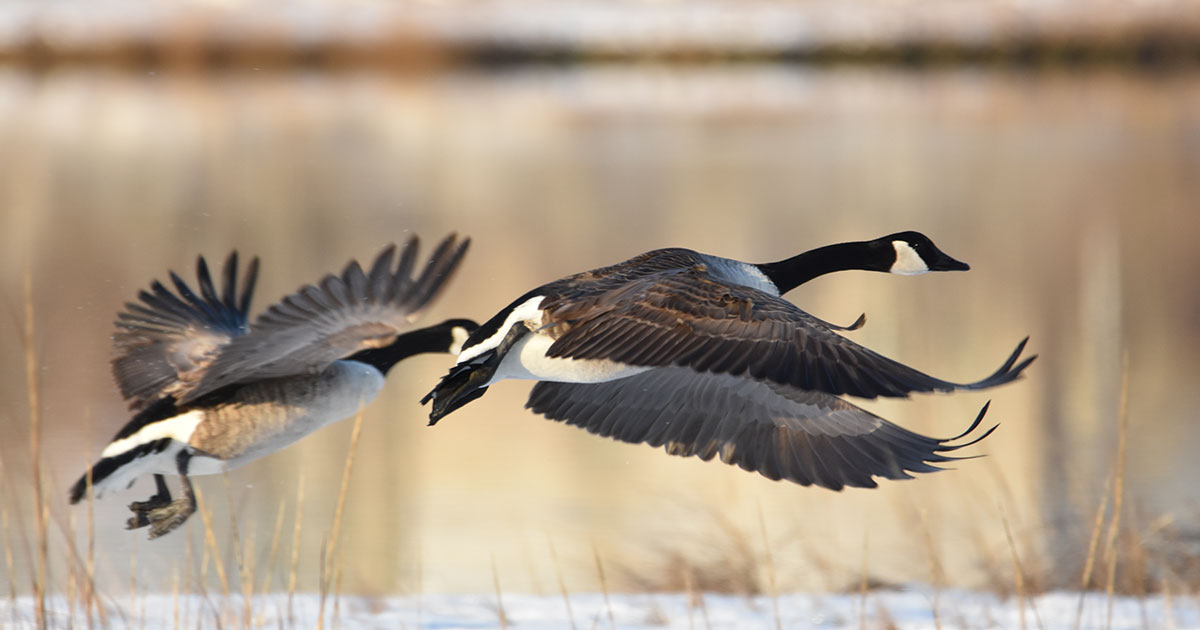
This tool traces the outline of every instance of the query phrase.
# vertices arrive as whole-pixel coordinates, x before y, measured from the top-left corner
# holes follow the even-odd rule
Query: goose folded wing
[[[232,252],[223,267],[223,290],[218,294],[205,259],[201,256],[197,261],[198,294],[174,271],[170,275],[175,293],[158,281],[138,294],[138,302],[127,303],[115,322],[116,330],[113,338],[116,355],[112,363],[113,374],[120,390],[132,409],[139,409],[164,396],[173,395],[194,385],[226,344],[247,332],[248,311],[258,271],[258,258],[253,259],[245,273],[240,296],[237,283],[238,255]]]
[[[748,373],[754,377],[809,390],[871,398],[879,396],[904,397],[913,392],[946,391],[987,388],[1015,380],[1036,356],[1017,362],[1027,340],[1021,342],[995,374],[973,383],[956,383],[939,379],[883,356],[837,334],[828,325],[785,300],[750,287],[722,282],[709,276],[701,267],[652,274],[609,292],[580,299],[549,298],[543,303],[550,332],[558,337],[547,352],[552,358],[603,359],[645,367],[685,366],[701,371],[738,375]]]
[[[319,371],[333,362],[363,350],[387,346],[436,298],[456,269],[469,244],[469,239],[459,240],[452,234],[439,244],[420,273],[414,275],[418,240],[410,238],[397,259],[395,246],[389,246],[378,255],[369,271],[364,271],[356,261],[351,261],[340,275],[329,275],[315,285],[306,285],[271,307],[256,319],[250,333],[236,339],[225,347],[197,385],[182,397],[181,402],[186,403],[231,384]]]
[[[938,439],[911,432],[829,394],[723,374],[699,373],[683,367],[656,368],[634,376],[600,383],[538,382],[531,393],[526,407],[550,419],[581,427],[592,433],[627,442],[663,446],[669,454],[719,460],[774,479],[838,490],[845,486],[876,487],[875,477],[894,479],[912,478],[910,474],[940,470],[936,464],[961,459],[947,454],[985,438],[995,427],[967,443],[950,444],[977,429],[986,411],[986,404],[970,427],[956,438]]]

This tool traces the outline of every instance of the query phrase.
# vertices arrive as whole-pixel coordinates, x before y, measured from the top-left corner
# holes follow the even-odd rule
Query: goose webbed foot
[[[189,497],[183,497],[170,502],[163,506],[141,511],[136,511],[136,515],[129,519],[127,528],[132,529],[149,525],[149,538],[154,539],[171,532],[184,523],[196,511],[196,503]]]
[[[135,515],[128,519],[126,529],[134,529],[150,525],[151,521],[148,516],[151,511],[165,507],[172,502],[171,494],[163,476],[156,474],[154,477],[156,485],[156,494],[143,501],[136,501],[129,504],[129,508]]]
[[[183,496],[173,500],[162,475],[154,475],[158,489],[156,494],[145,501],[130,503],[129,508],[135,515],[127,520],[127,529],[134,529],[149,526],[149,538],[154,539],[171,532],[184,523],[196,510],[196,503],[190,479],[186,475],[182,476],[183,484]]]

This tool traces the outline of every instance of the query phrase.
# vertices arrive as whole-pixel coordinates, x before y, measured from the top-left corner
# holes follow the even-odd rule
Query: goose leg
[[[177,468],[183,484],[183,496],[172,501],[168,501],[144,512],[138,512],[138,519],[144,518],[150,526],[149,538],[154,539],[169,533],[184,523],[196,510],[196,503],[192,484],[187,473],[191,455],[185,450],[181,450],[176,458]],[[153,496],[151,501],[156,500]]]
[[[189,477],[182,475],[183,487],[183,496],[162,507],[151,511],[149,516],[151,523],[149,538],[153,539],[169,533],[184,523],[196,510],[196,504],[191,481]]]
[[[133,502],[129,505],[129,509],[134,512],[134,516],[128,519],[126,529],[134,529],[149,526],[150,521],[147,515],[152,510],[163,507],[171,503],[172,497],[163,475],[155,473],[154,477],[157,489],[156,494],[144,501]]]

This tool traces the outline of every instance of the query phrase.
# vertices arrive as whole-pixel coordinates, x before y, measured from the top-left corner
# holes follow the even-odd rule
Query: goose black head
[[[915,231],[905,231],[882,237],[870,242],[872,247],[882,252],[880,259],[881,267],[876,270],[903,275],[916,275],[931,271],[966,271],[970,269],[969,265],[953,258],[940,250],[927,236]]]

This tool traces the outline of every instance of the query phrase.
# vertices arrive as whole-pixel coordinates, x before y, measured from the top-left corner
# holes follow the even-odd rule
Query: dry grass
[[[1022,565],[1018,551],[1006,516],[1002,515],[1002,519],[1011,555],[1016,594],[1018,605],[1020,629],[1026,630],[1026,609],[1027,599],[1025,583],[1025,570]]]
[[[1128,378],[1128,355],[1125,351],[1122,358],[1121,385],[1118,406],[1118,436],[1113,489],[1113,512],[1105,547],[1105,557],[1107,561],[1107,576],[1105,590],[1108,597],[1108,608],[1106,612],[1106,627],[1111,627],[1113,598],[1117,573],[1117,564],[1116,543],[1121,530],[1121,520],[1124,497],[1126,457],[1128,431],[1127,412]],[[1140,554],[1140,550],[1134,552]]]
[[[862,558],[860,574],[859,587],[860,606],[859,613],[859,626],[860,630],[866,630],[867,618],[867,603],[868,585],[869,549],[867,532],[864,531],[863,535],[862,550]]]
[[[340,562],[339,549],[340,533],[349,485],[364,415],[364,407],[360,405],[359,410],[355,415],[354,422],[333,517],[332,530],[322,546],[320,585],[320,605],[317,624],[318,630],[322,628],[324,623],[326,599],[333,574],[328,571],[333,562]]]
[[[225,482],[229,529],[219,533],[214,526],[214,510],[199,487],[196,492],[202,530],[198,579],[194,579],[190,527],[183,530],[189,542],[183,564],[170,572],[174,627],[216,623],[224,627],[261,628],[264,612],[255,594],[269,593],[280,561],[287,566],[286,618],[288,627],[303,626],[292,607],[300,558],[308,553],[301,546],[306,483],[302,474],[297,481],[290,557],[280,553],[287,510],[286,502],[279,503],[268,537],[259,538],[255,524],[240,521],[228,478]],[[1179,552],[1196,541],[1176,519],[1121,519],[1124,444],[1120,441],[1113,462],[1112,481],[1095,515],[1079,531],[1087,536],[1088,557],[1084,558],[1074,587],[1101,588],[1111,598],[1118,594],[1143,596],[1154,591],[1164,593],[1170,609],[1176,596],[1198,593],[1200,554]],[[616,564],[622,590],[687,592],[693,603],[692,627],[709,628],[704,593],[769,594],[778,628],[784,625],[779,605],[775,550],[781,545],[769,537],[766,518],[759,514],[760,550],[756,550],[749,534],[715,515],[713,528],[720,536],[704,545],[721,553],[707,558],[669,547],[651,561],[636,565]],[[66,614],[71,628],[107,625],[102,601],[113,594],[98,592],[94,580],[96,560],[92,506],[89,501],[85,524],[87,549],[81,554],[69,544],[59,549],[46,532],[24,542],[34,553],[45,540],[47,553],[61,554],[71,568],[58,582],[37,571],[31,577],[31,591],[39,598],[63,589],[71,602]],[[322,591],[317,626],[339,627],[345,558],[337,545],[349,496],[349,483],[362,420],[361,413],[355,421],[330,531],[319,551]],[[1037,581],[1040,589],[1055,588],[1044,567],[1028,566],[1019,549],[1030,546],[1019,541],[1002,504],[998,514],[1011,563],[1008,573],[1021,613],[1020,628],[1041,627],[1027,576],[1043,574]],[[870,592],[879,586],[870,576],[870,549],[865,529],[853,589],[860,599],[858,627],[890,627],[894,624],[882,604],[870,605]],[[942,612],[939,597],[944,577],[932,524],[922,508],[919,533],[929,565],[933,620],[940,628]],[[128,603],[118,607],[125,622],[137,628],[145,617],[144,582],[139,579],[141,556],[152,544],[129,556]],[[611,601],[609,572],[598,545],[592,544],[592,561],[606,603],[607,625],[617,627]],[[15,546],[10,522],[12,510],[7,503],[0,508],[5,571],[15,576]],[[571,598],[554,544],[547,536],[547,550],[568,615],[574,628]],[[509,627],[499,566],[493,557],[492,573],[498,625]],[[180,606],[180,595],[200,592],[209,603],[199,610]],[[221,589],[216,598],[205,596],[205,576],[211,564]],[[75,517],[67,520],[65,541],[74,540]],[[226,571],[225,558],[232,555],[237,564],[236,574]],[[1099,586],[1092,576],[1097,566],[1102,566],[1106,576]],[[17,598],[16,580],[9,580],[9,602]],[[1128,419],[1121,412],[1121,433],[1127,432]],[[1023,616],[1028,609],[1036,616],[1031,625]],[[48,514],[43,505],[41,522],[48,528]],[[1036,558],[1034,564],[1050,562],[1051,558]],[[326,610],[325,601],[332,598],[331,610]]]
[[[568,619],[570,623],[571,630],[577,630],[568,590],[563,574],[561,562],[549,534],[547,534],[546,539],[548,551],[555,571],[555,576],[560,592],[562,596]]]
[[[759,521],[763,547],[763,555],[766,564],[769,593],[771,599],[776,630],[783,630],[783,624],[779,604],[779,598],[774,560],[772,555],[770,539],[767,532],[766,520],[764,516],[760,505],[758,511]]]
[[[918,512],[921,525],[922,540],[927,552],[930,574],[929,578],[933,591],[933,606],[935,629],[941,630],[941,593],[944,586],[944,571],[931,528],[927,511],[919,508]]]
[[[509,622],[505,609],[500,579],[494,556],[491,557],[491,564],[493,581],[496,597],[496,608],[497,620],[501,628],[507,630]]]
[[[608,582],[599,550],[599,549],[593,541],[592,550],[597,574],[604,599],[606,611],[611,630],[616,630],[616,623],[610,598]]]
[[[706,512],[705,516],[711,526],[703,530],[692,539],[679,540],[676,545],[664,545],[657,541],[651,541],[643,548],[636,549],[632,558],[615,564],[616,582],[622,590],[632,592],[684,592],[689,591],[734,594],[752,596],[770,592],[770,575],[764,575],[763,569],[769,562],[764,553],[757,551],[753,535],[719,512]]]
[[[300,554],[300,544],[303,522],[303,514],[305,479],[304,471],[301,471],[297,485],[296,514],[293,526],[292,551],[289,564],[287,588],[287,617],[290,622],[294,622],[295,618],[294,607],[294,598],[298,576],[298,566]]]
[[[37,549],[36,574],[33,581],[33,591],[37,601],[36,618],[38,627],[43,629],[47,625],[45,603],[48,574],[49,547],[47,515],[48,506],[44,500],[42,476],[42,431],[35,321],[32,266],[26,266],[24,277],[24,335],[22,339],[26,372],[27,397],[29,408],[31,472],[33,483],[34,502],[33,509],[36,521]]]

